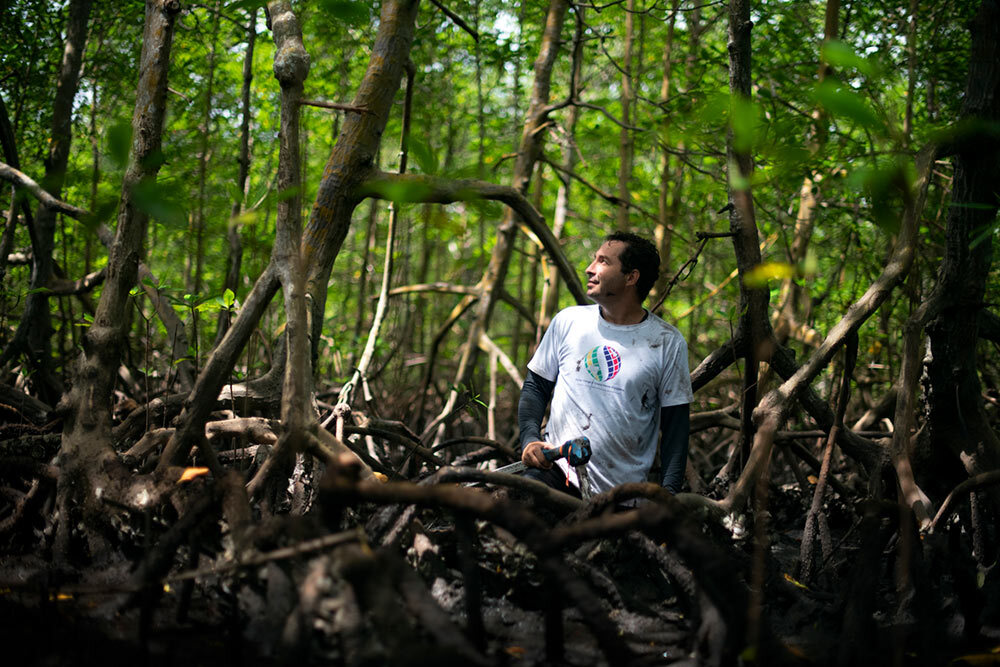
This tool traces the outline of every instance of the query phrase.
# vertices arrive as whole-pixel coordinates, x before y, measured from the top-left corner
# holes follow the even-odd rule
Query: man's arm
[[[673,494],[679,493],[684,481],[688,451],[689,423],[689,404],[661,407],[660,426],[660,458],[662,478],[661,485]]]
[[[529,369],[523,383],[518,406],[518,420],[520,432],[520,441],[522,453],[522,461],[533,467],[549,468],[552,464],[543,458],[540,451],[543,445],[540,429],[545,410],[553,394],[555,383],[540,376]]]

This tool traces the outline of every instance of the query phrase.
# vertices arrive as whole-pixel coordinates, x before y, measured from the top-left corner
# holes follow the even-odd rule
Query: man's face
[[[634,286],[638,278],[638,270],[633,270],[627,274],[623,273],[620,256],[625,247],[624,243],[620,241],[605,241],[597,251],[591,264],[586,268],[587,282],[587,295],[599,303],[620,298],[630,286]]]

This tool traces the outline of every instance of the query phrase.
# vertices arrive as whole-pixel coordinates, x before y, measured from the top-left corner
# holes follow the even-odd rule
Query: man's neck
[[[603,304],[599,305],[601,317],[606,321],[612,324],[619,325],[628,325],[637,324],[643,321],[646,316],[646,311],[640,303],[629,302],[627,303]]]

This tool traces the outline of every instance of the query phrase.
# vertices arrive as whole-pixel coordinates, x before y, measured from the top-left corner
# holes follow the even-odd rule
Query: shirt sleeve
[[[544,378],[529,369],[523,384],[518,406],[518,421],[520,433],[520,443],[522,451],[526,444],[536,441],[541,441],[540,426],[547,406],[553,394],[555,382]]]
[[[563,312],[559,312],[552,320],[527,366],[529,370],[535,373],[540,378],[554,382],[558,376],[559,368],[559,343],[563,338],[562,332]]]
[[[661,378],[660,395],[661,407],[677,406],[691,403],[693,399],[693,392],[691,384],[686,341],[678,333],[678,340],[670,347],[669,356],[665,359]]]
[[[660,431],[660,458],[662,478],[661,485],[673,494],[678,493],[683,485],[685,475],[688,450],[689,428],[689,403],[679,405],[669,406],[661,408]]]

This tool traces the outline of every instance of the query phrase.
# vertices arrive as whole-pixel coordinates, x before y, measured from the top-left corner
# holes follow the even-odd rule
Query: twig
[[[945,499],[930,525],[927,532],[932,534],[941,519],[949,513],[950,507],[955,498],[960,494],[969,493],[979,489],[1000,484],[1000,471],[996,470],[979,474],[960,483],[951,491]]]
[[[479,39],[479,35],[477,31],[471,27],[460,17],[444,5],[438,0],[431,0],[432,4],[436,6],[440,10],[459,27],[471,35],[474,40],[478,43]]]
[[[299,104],[302,106],[310,106],[343,111],[348,112],[353,112],[361,114],[372,113],[365,107],[360,107],[347,104],[315,100],[301,100]]]

